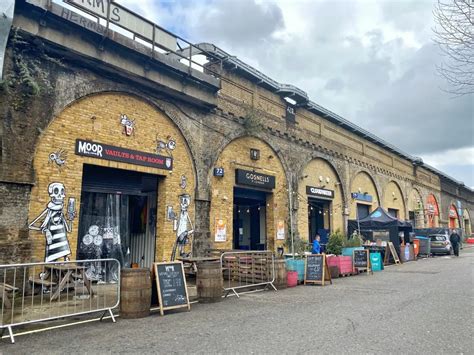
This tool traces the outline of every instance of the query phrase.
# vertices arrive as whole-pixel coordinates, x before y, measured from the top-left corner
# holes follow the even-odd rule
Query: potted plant
[[[327,256],[327,261],[332,277],[338,277],[341,272],[340,267],[340,260],[345,237],[340,231],[341,230],[336,230],[334,233],[330,234],[326,248],[326,253],[330,255]]]
[[[349,239],[345,239],[344,242],[344,246],[342,251],[342,255],[345,256],[352,256],[353,254],[353,250],[362,249],[364,249],[360,246],[362,245],[362,239],[360,235],[359,235],[356,230],[351,236]]]

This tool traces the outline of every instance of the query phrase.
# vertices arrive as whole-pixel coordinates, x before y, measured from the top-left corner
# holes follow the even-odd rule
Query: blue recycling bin
[[[373,252],[375,253],[370,253],[370,259],[371,267],[372,271],[382,271],[383,267],[383,261],[382,263],[381,253],[377,252]]]

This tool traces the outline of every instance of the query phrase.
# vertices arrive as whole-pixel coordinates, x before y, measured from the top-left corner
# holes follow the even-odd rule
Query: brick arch
[[[193,155],[185,136],[177,123],[153,102],[133,93],[118,91],[103,91],[84,96],[72,102],[51,120],[36,142],[33,165],[36,173],[37,185],[32,189],[29,207],[29,222],[38,215],[48,201],[47,187],[48,183],[57,181],[65,183],[67,197],[75,197],[79,207],[80,204],[83,164],[90,164],[164,176],[159,184],[157,202],[158,206],[157,219],[157,232],[156,259],[161,260],[168,258],[175,238],[171,223],[162,223],[167,205],[178,208],[179,202],[178,195],[185,192],[193,195],[197,182]],[[160,132],[164,135],[158,137],[164,139],[169,135],[177,141],[177,148],[173,153],[175,159],[173,172],[125,162],[117,162],[74,155],[75,139],[80,138],[110,145],[125,146],[130,149],[147,152],[153,152],[156,146],[155,135]],[[48,155],[52,149],[65,148],[68,152],[68,164],[71,168],[70,173],[59,171],[47,165]],[[133,119],[138,119],[134,138],[122,136],[120,122],[120,113],[126,113]],[[39,256],[45,245],[34,231],[33,234],[35,256]],[[69,237],[69,242],[74,256],[78,235],[78,224]],[[179,187],[181,174],[189,178],[186,190]],[[193,220],[195,207],[193,197],[190,215]],[[129,141],[117,145],[116,141],[129,138]],[[98,117],[91,120],[92,115]],[[50,175],[44,175],[46,170]],[[156,127],[152,131],[149,127]]]
[[[359,169],[351,178],[349,184],[349,194],[350,192],[354,192],[356,191],[351,191],[352,186],[356,178],[359,174],[363,174],[367,176],[369,176],[368,177],[372,183],[374,185],[377,196],[376,195],[379,205],[381,202],[381,192],[380,194],[381,189],[379,185],[375,179],[373,178],[368,169]]]
[[[297,173],[298,209],[297,213],[298,231],[303,240],[311,240],[310,229],[310,224],[308,218],[310,204],[308,195],[306,190],[306,186],[312,186],[334,191],[332,198],[322,198],[326,201],[328,208],[328,216],[324,217],[327,223],[326,227],[330,227],[330,231],[341,230],[345,230],[345,223],[344,212],[347,205],[346,190],[340,175],[334,164],[323,157],[316,156],[306,161]],[[331,179],[329,183],[324,179],[328,177]],[[323,181],[319,181],[319,176],[323,176]]]
[[[102,94],[126,94],[136,98],[152,106],[158,111],[162,113],[171,121],[181,134],[183,138],[186,142],[186,146],[188,153],[192,157],[194,174],[197,183],[199,183],[197,178],[195,152],[192,143],[187,137],[185,127],[182,123],[182,118],[178,115],[174,113],[165,105],[160,104],[160,99],[153,99],[139,91],[131,89],[127,86],[115,84],[108,85],[98,80],[93,86],[78,86],[77,91],[71,91],[69,95],[63,98],[61,105],[56,105],[53,113],[53,117],[49,122],[47,127],[41,133],[45,132],[57,116],[67,108],[83,100]],[[41,137],[41,135],[39,135],[35,143],[35,149]]]
[[[234,209],[234,187],[238,186],[259,191],[258,187],[239,185],[235,184],[235,169],[254,170],[259,173],[275,176],[275,186],[272,190],[259,189],[266,192],[265,220],[266,236],[266,247],[270,250],[276,250],[278,246],[283,246],[284,240],[276,240],[277,222],[284,221],[286,234],[288,230],[288,180],[284,164],[280,158],[279,150],[259,136],[245,134],[241,135],[235,134],[231,137],[226,137],[227,144],[221,144],[218,149],[219,153],[213,163],[209,168],[209,184],[211,192],[211,200],[209,216],[212,241],[216,227],[216,220],[227,220],[226,232],[227,236],[226,241],[213,243],[213,248],[224,249],[232,249],[233,245],[234,229],[233,223]],[[259,149],[261,154],[260,160],[254,161],[250,159],[250,148]],[[214,177],[212,171],[214,166],[222,167],[224,171],[224,177]]]
[[[208,168],[206,181],[209,186],[213,172],[213,168],[218,160],[220,156],[226,147],[234,141],[242,138],[249,137],[257,139],[261,141],[267,145],[274,152],[282,166],[285,173],[286,180],[288,186],[290,179],[289,180],[290,169],[288,163],[285,157],[280,149],[269,139],[263,135],[252,133],[248,133],[243,129],[233,131],[224,137],[216,146],[213,152],[212,159]]]
[[[296,177],[299,184],[303,177],[303,173],[306,168],[311,162],[319,160],[322,161],[329,166],[336,176],[338,180],[340,188],[341,188],[342,198],[344,204],[347,204],[347,189],[345,185],[344,184],[345,179],[343,179],[343,175],[339,172],[334,163],[327,159],[323,157],[316,156],[312,156],[310,159],[306,159],[297,173]]]
[[[416,203],[416,201],[413,201],[413,198],[418,198],[420,203],[420,205],[416,206],[415,204],[415,209],[413,210],[415,213],[415,223],[417,228],[424,228],[425,226],[425,211],[423,197],[420,191],[417,187],[413,187],[408,195],[407,204],[407,215],[411,210],[412,212],[412,203]]]
[[[456,200],[452,199],[449,204],[446,213],[447,213],[448,227],[451,228],[452,228],[451,224],[451,220],[452,218],[450,214],[451,209],[453,208],[455,211],[455,215],[456,215],[455,219],[457,220],[457,225],[454,226],[454,228],[460,228],[461,226],[461,220],[459,215],[458,210],[456,203]]]
[[[395,192],[393,191],[389,192],[388,190],[391,185],[394,185],[397,190],[400,194],[402,205],[403,211],[400,211],[400,215],[397,217],[400,219],[406,219],[407,213],[407,209],[406,198],[403,193],[403,191],[399,183],[396,181],[392,179],[385,186],[383,190],[383,205],[384,209],[386,209],[391,208],[388,206],[394,206],[393,201],[389,203],[385,203],[391,199],[390,195],[391,195]]]

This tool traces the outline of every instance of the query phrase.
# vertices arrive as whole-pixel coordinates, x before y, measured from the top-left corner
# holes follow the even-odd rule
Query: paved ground
[[[214,305],[194,304],[191,312],[177,312],[161,317],[157,314],[138,320],[120,320],[115,324],[97,322],[17,337],[17,343],[11,346],[5,338],[0,345],[0,352],[7,354],[43,353],[234,353],[371,353],[474,354],[473,332],[474,288],[474,248],[465,248],[460,257],[439,257],[390,267],[372,276],[363,275],[335,280],[331,286],[305,286],[274,292],[270,291],[244,295],[239,299],[233,297]]]

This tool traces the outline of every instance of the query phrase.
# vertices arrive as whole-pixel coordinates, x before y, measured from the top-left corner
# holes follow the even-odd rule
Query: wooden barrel
[[[121,270],[120,308],[120,316],[125,319],[142,318],[148,316],[150,312],[151,296],[151,283],[150,270],[146,268],[125,268]]]
[[[223,285],[223,281],[221,265],[219,261],[209,261],[207,262],[202,262],[198,263],[197,268],[197,275],[196,280],[197,288],[197,292],[200,302],[209,303],[222,301]]]
[[[275,277],[274,286],[278,289],[285,289],[287,286],[287,276],[286,263],[284,259],[275,259]]]

